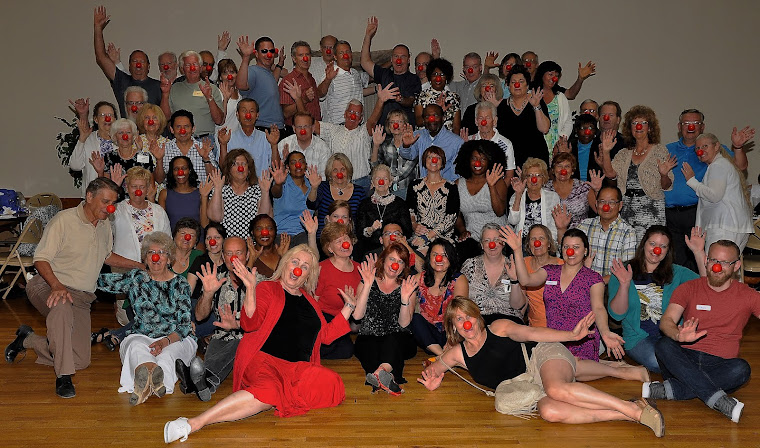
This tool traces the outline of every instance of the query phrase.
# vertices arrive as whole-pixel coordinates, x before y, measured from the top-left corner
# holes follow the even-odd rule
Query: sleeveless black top
[[[487,337],[483,346],[476,354],[470,357],[465,349],[464,342],[460,343],[466,367],[474,380],[478,383],[492,389],[496,388],[500,382],[517,376],[527,371],[520,342],[516,342],[507,337],[501,337],[494,334],[486,326]],[[527,354],[531,355],[535,342],[526,342]]]

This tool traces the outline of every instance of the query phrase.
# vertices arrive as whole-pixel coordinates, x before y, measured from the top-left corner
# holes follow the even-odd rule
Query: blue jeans
[[[206,369],[206,379],[211,393],[213,394],[219,386],[229,375],[233,370],[234,362],[237,348],[240,340],[236,339],[226,341],[219,339],[211,339],[208,345],[204,362]]]
[[[359,185],[364,188],[366,193],[366,197],[367,197],[371,196],[372,192],[371,185],[371,177],[368,175],[353,180],[352,183]]]
[[[418,345],[424,349],[427,353],[431,353],[428,349],[429,346],[437,344],[444,348],[446,342],[446,336],[445,332],[440,331],[437,327],[429,322],[420,313],[414,313],[410,326],[413,335]]]
[[[633,348],[626,350],[628,356],[651,372],[661,374],[660,368],[655,355],[655,346],[657,342],[663,336],[659,335],[658,336],[651,335],[646,338],[638,342]]]
[[[655,354],[662,373],[667,398],[673,400],[686,400],[698,398],[704,402],[710,407],[721,397],[727,393],[731,393],[741,387],[750,379],[751,369],[749,364],[745,360],[738,358],[727,359],[682,347],[679,343],[668,337],[662,337],[655,345]]]

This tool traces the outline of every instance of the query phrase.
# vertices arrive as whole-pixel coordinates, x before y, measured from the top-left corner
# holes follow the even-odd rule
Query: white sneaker
[[[736,404],[733,409],[731,415],[731,420],[736,423],[738,423],[742,413],[744,407],[744,403],[734,398],[736,402]]]
[[[164,439],[167,444],[179,439],[182,442],[186,441],[191,432],[191,428],[188,422],[187,418],[181,417],[176,420],[167,422],[164,428]]]

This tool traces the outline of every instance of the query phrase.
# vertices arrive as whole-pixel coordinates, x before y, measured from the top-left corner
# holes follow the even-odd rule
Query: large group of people
[[[57,395],[75,397],[72,375],[90,364],[90,344],[104,340],[118,346],[123,364],[119,392],[130,392],[132,405],[172,393],[178,380],[181,391],[207,402],[230,374],[234,392],[197,417],[169,421],[163,430],[166,443],[181,439],[211,423],[242,419],[272,408],[282,418],[340,404],[346,396],[342,379],[319,360],[358,357],[372,391],[403,394],[405,362],[421,349],[436,358],[417,381],[433,391],[452,366],[468,369],[476,383],[492,388],[527,371],[544,392],[534,407],[545,420],[569,423],[626,420],[643,423],[660,438],[666,432],[663,416],[649,400],[697,398],[738,423],[744,404],[729,395],[749,380],[749,365],[738,357],[739,340],[750,314],[760,315],[760,295],[737,281],[741,254],[753,229],[744,147],[754,136],[753,128],[733,129],[730,150],[705,129],[704,114],[688,108],[678,117],[678,141],[664,146],[655,110],[639,104],[624,113],[617,101],[584,100],[575,114],[570,105],[596,66],[579,64],[577,81],[568,89],[561,87],[562,67],[554,61],[539,62],[536,52],[509,53],[498,63],[496,53],[464,55],[461,82],[436,41],[413,59],[409,48],[401,43],[375,61],[370,48],[380,22],[370,17],[356,66],[349,42],[324,35],[316,53],[304,40],[293,43],[288,54],[268,37],[238,39],[239,64],[226,56],[230,33],[220,35],[216,60],[210,51],[159,54],[160,79],[149,78],[149,55],[135,49],[125,68],[102,34],[111,19],[103,6],[93,12],[96,62],[111,83],[118,107],[106,100],[96,103],[91,118],[88,98],[72,101],[79,118],[80,137],[69,166],[84,173],[83,201],[77,208],[59,213],[47,227],[34,257],[37,274],[26,287],[30,301],[47,319],[46,338],[21,325],[4,355],[9,363],[27,348],[35,349],[39,362],[55,366]],[[91,334],[89,313],[97,289],[118,295],[119,327]],[[608,376],[642,382],[642,399],[626,402],[579,382]],[[627,355],[642,367],[609,362]],[[364,97],[377,94],[373,110],[364,110]],[[649,372],[663,375],[664,381],[650,381]],[[616,333],[610,322],[622,322],[622,333]],[[289,54],[294,68],[284,68]]]

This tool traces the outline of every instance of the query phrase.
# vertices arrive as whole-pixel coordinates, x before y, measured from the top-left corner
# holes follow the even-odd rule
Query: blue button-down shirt
[[[454,171],[453,163],[457,156],[463,141],[460,137],[443,127],[435,137],[431,137],[428,129],[422,129],[415,132],[419,137],[417,141],[409,148],[402,147],[398,153],[404,158],[410,160],[418,157],[421,178],[426,176],[427,171],[422,160],[422,156],[427,148],[431,146],[437,146],[443,149],[446,157],[446,164],[440,173],[442,177],[452,182],[456,181],[459,177]]]
[[[674,176],[672,189],[669,191],[665,191],[665,207],[697,205],[698,197],[692,188],[687,185],[685,178],[681,170],[683,162],[688,162],[694,172],[696,179],[701,182],[707,169],[707,164],[700,161],[695,151],[695,145],[688,146],[683,143],[683,138],[666,145],[668,152],[672,155],[676,156],[678,165],[672,171]],[[724,145],[723,148],[733,157],[734,153]]]

